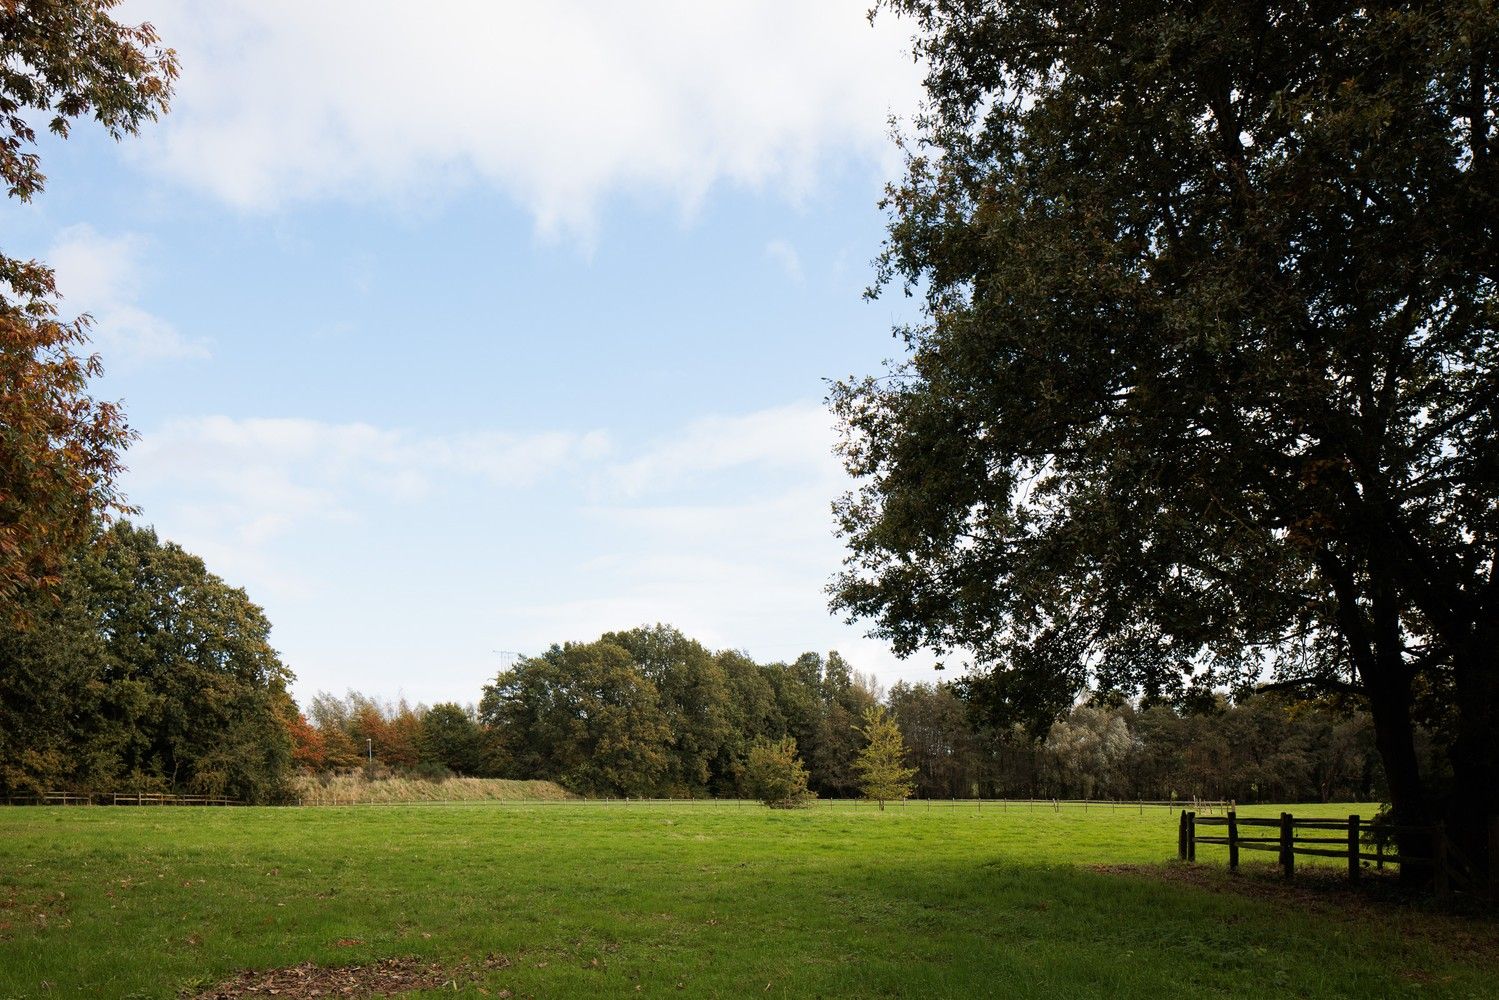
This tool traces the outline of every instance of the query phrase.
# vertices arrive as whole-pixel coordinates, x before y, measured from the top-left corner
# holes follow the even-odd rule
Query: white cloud
[[[228,552],[229,567],[261,565],[262,546],[285,535],[322,525],[355,522],[384,504],[418,504],[467,477],[496,487],[525,488],[547,474],[581,460],[593,460],[608,450],[603,434],[553,432],[527,435],[496,433],[425,436],[358,423],[336,424],[300,419],[234,419],[219,416],[175,422],[143,436],[128,455],[130,493],[163,497],[164,504],[146,513],[162,517],[195,543]]]
[[[536,650],[562,638],[590,638],[604,631],[659,621],[668,622],[712,647],[744,648],[761,660],[787,659],[805,651],[837,649],[888,684],[898,679],[931,680],[930,661],[899,662],[885,643],[865,638],[861,627],[845,625],[829,613],[824,589],[844,553],[832,530],[831,500],[847,483],[832,448],[835,435],[830,415],[821,404],[801,403],[740,415],[699,418],[603,467],[604,499],[579,510],[579,517],[602,524],[614,546],[588,560],[560,587],[539,593],[539,599],[510,610],[503,620],[507,641]],[[698,502],[682,502],[688,492],[701,496]]]
[[[831,450],[835,439],[831,416],[821,405],[796,404],[730,417],[711,416],[695,420],[671,436],[648,445],[633,458],[613,464],[606,475],[609,485],[627,497],[680,489],[727,470],[753,466],[762,471],[794,472],[804,480],[811,476],[821,482],[838,475],[838,464]]]
[[[141,308],[136,302],[142,280],[142,260],[147,251],[145,240],[133,234],[106,237],[85,224],[64,228],[43,257],[54,267],[63,301],[72,311],[89,313],[95,322],[89,337],[108,363],[136,365],[155,361],[206,358],[209,354],[205,341],[184,337],[171,323]]]
[[[635,3],[581,0],[522,5],[466,0],[416,5],[395,0],[242,0],[206,5],[194,0],[135,0],[124,16],[151,20],[181,55],[183,73],[172,113],[144,140],[145,155],[163,170],[239,207],[261,210],[308,198],[382,198],[401,205],[448,197],[465,182],[493,186],[530,210],[541,230],[590,236],[600,204],[619,194],[665,200],[689,211],[717,184],[775,188],[795,198],[809,190],[822,163],[848,157],[875,163],[887,174],[895,161],[886,136],[889,115],[909,115],[919,91],[919,73],[907,54],[909,29],[889,14],[867,23],[868,0],[645,0]]]
[[[702,417],[651,440],[626,440],[601,432],[419,434],[358,423],[216,417],[178,422],[147,433],[130,452],[127,489],[162,533],[204,557],[212,569],[265,603],[304,692],[356,685],[407,685],[414,698],[474,698],[493,647],[537,651],[552,643],[657,621],[669,622],[714,647],[744,648],[761,660],[788,658],[806,650],[839,649],[888,683],[900,677],[930,679],[929,663],[899,664],[885,647],[828,614],[824,587],[844,554],[831,531],[830,499],[843,487],[829,416],[818,403],[802,403],[738,415]],[[415,662],[434,663],[413,675]]]
[[[765,250],[766,256],[779,265],[790,279],[799,284],[803,281],[803,273],[800,257],[794,246],[784,240],[776,239],[767,243]]]

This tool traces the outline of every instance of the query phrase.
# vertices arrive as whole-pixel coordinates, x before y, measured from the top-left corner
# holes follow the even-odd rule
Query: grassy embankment
[[[329,777],[303,775],[295,779],[294,790],[303,804],[368,804],[488,801],[562,801],[576,797],[551,781],[526,781],[488,778],[451,778],[438,782],[414,779],[388,778],[370,781],[356,773]]]
[[[430,996],[624,996],[1193,997],[1499,997],[1499,935],[1493,922],[1442,917],[1411,907],[1348,907],[1326,892],[1292,900],[1271,892],[1228,891],[1220,850],[1200,853],[1208,884],[1137,874],[1096,871],[1093,864],[1155,865],[1174,855],[1176,819],[1165,811],[949,809],[836,807],[781,813],[749,805],[535,804],[306,809],[0,808],[0,997],[170,997],[194,995],[244,969],[365,964],[391,956],[416,956],[452,970],[452,985]]]

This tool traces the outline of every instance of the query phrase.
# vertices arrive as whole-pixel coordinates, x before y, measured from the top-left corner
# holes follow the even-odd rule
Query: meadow
[[[1174,863],[1177,818],[1163,809],[935,808],[834,805],[775,812],[753,804],[471,803],[304,808],[21,807],[0,809],[0,998],[73,996],[173,998],[224,995],[314,996],[320,968],[360,967],[341,980],[349,990],[424,986],[409,996],[1015,997],[1499,997],[1499,932],[1491,918],[1443,916],[1419,904],[1378,903],[1379,880],[1351,900],[1330,872],[1287,894],[1264,869],[1228,877],[1220,852],[1203,851],[1194,871]],[[247,974],[235,991],[216,988],[246,970],[289,969],[278,981]]]

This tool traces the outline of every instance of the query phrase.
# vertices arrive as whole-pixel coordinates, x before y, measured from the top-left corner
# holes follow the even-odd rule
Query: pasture
[[[1228,878],[1221,851],[1202,851],[1196,875],[1175,864],[1176,818],[1164,809],[927,808],[832,804],[790,813],[740,804],[472,803],[306,808],[17,807],[0,810],[0,998],[77,996],[166,998],[207,996],[242,970],[361,966],[398,958],[385,985],[411,996],[977,997],[1499,997],[1499,930],[1487,919],[1456,919],[1413,906],[1347,904],[1343,890],[1300,889],[1288,897],[1263,872]],[[303,968],[283,981],[317,983],[317,973]]]

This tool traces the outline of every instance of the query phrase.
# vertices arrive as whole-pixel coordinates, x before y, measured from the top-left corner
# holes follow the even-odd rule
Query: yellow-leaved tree
[[[854,727],[868,739],[868,744],[860,753],[854,766],[859,775],[859,784],[865,798],[877,801],[882,811],[886,800],[902,801],[913,792],[912,778],[916,775],[916,769],[905,766],[905,748],[902,735],[894,719],[890,717],[882,706],[876,705],[865,709],[863,713],[864,725]]]

